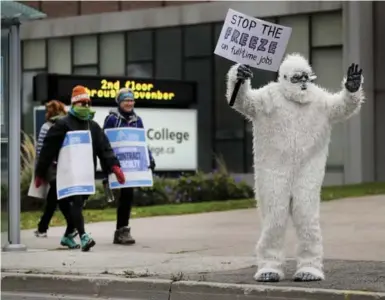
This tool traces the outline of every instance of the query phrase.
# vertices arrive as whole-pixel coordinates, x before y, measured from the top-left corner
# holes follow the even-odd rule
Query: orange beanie
[[[71,102],[72,104],[78,102],[90,102],[91,100],[87,91],[85,87],[80,85],[78,85],[73,88],[72,93]]]

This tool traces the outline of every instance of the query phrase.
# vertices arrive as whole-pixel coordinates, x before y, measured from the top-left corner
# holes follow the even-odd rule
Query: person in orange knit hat
[[[125,178],[120,166],[119,161],[115,155],[107,138],[100,126],[93,119],[95,113],[91,108],[91,100],[87,92],[85,87],[78,85],[73,88],[71,100],[71,106],[68,115],[58,120],[49,130],[44,140],[43,144],[35,170],[35,185],[38,189],[46,180],[49,167],[54,160],[57,160],[66,134],[71,131],[89,130],[91,132],[94,167],[96,171],[97,161],[96,157],[98,157],[104,172],[109,174],[114,173],[121,184],[125,183]],[[95,245],[95,241],[85,231],[84,220],[82,211],[84,203],[84,195],[77,195],[59,200],[60,210],[69,212],[65,217],[68,225],[64,237],[68,239],[72,239],[73,228],[75,228],[79,234],[81,242],[81,247],[82,251],[87,251]]]

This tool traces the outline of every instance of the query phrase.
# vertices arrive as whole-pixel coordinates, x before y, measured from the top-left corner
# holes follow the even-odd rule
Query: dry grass
[[[36,156],[35,141],[33,137],[29,135],[22,131],[23,137],[22,149],[21,164],[21,194],[24,195],[28,193],[28,191],[34,169]]]

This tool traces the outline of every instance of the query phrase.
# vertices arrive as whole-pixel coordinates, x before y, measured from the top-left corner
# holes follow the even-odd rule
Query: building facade
[[[22,47],[22,79],[23,127],[28,133],[32,133],[33,123],[33,107],[39,104],[33,96],[33,77],[39,73],[79,74],[144,78],[187,80],[197,82],[198,136],[198,163],[200,170],[209,171],[216,167],[214,156],[222,157],[230,171],[236,173],[252,173],[252,136],[251,127],[240,115],[229,108],[225,99],[225,74],[233,63],[213,54],[227,11],[230,8],[258,18],[291,27],[293,32],[286,52],[300,52],[309,59],[317,77],[317,83],[333,91],[339,90],[347,69],[352,62],[358,63],[364,68],[366,100],[360,115],[343,124],[336,125],[333,131],[326,173],[325,184],[342,184],[385,180],[385,120],[382,116],[385,112],[385,88],[381,84],[385,79],[385,72],[381,65],[385,59],[384,25],[385,4],[381,2],[342,2],[338,1],[280,2],[273,1],[265,2],[201,2],[173,1],[133,2],[107,1],[103,2],[58,1],[25,1],[27,5],[34,6],[48,15],[48,19],[24,23],[21,29]],[[275,73],[256,70],[252,85],[257,87],[277,78]]]

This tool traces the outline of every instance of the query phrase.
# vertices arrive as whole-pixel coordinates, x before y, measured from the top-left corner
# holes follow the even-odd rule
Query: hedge
[[[199,171],[192,175],[182,175],[177,179],[163,178],[158,176],[154,176],[154,185],[150,188],[136,188],[134,191],[134,205],[139,206],[143,206],[178,203],[229,200],[252,198],[254,194],[252,188],[243,181],[232,177],[228,172],[222,161],[218,160],[220,168],[208,174]],[[40,210],[44,207],[45,199],[40,199],[32,198],[27,195],[32,176],[35,158],[35,151],[33,139],[25,133],[22,148],[21,185],[20,189],[21,195],[21,211],[27,211]],[[95,194],[90,196],[86,203],[86,209],[97,209],[117,206],[115,202],[107,203],[101,183],[97,183]],[[6,207],[8,196],[8,190],[6,184],[1,184],[1,198],[2,206]],[[115,198],[119,196],[119,190],[114,190]]]

